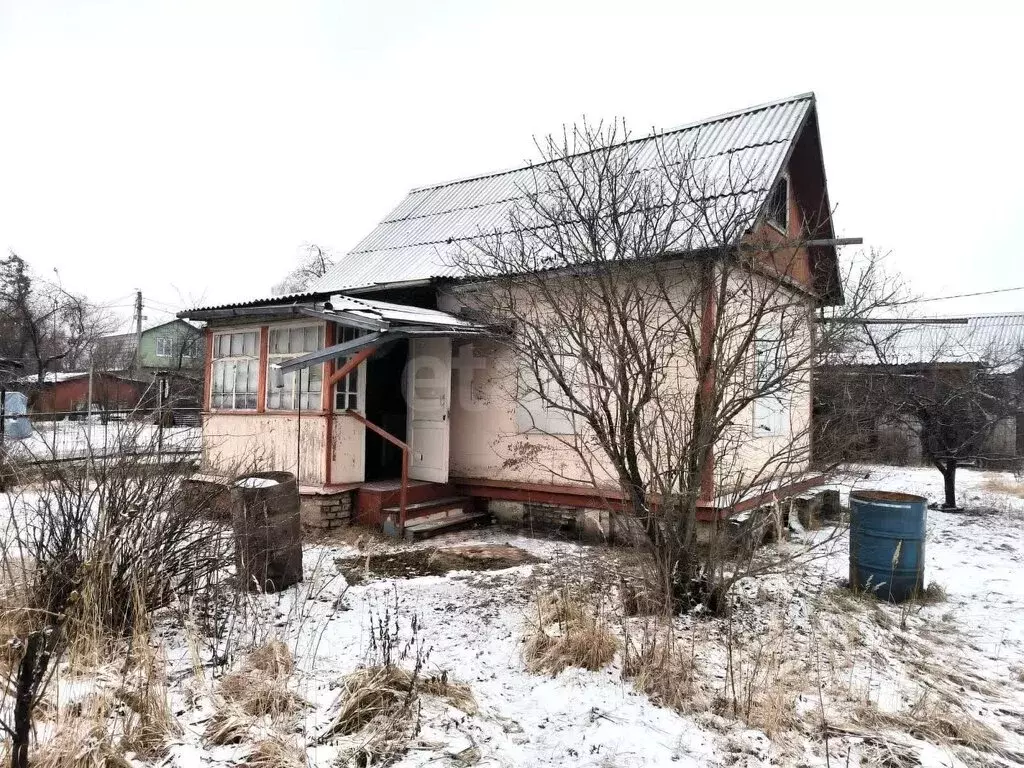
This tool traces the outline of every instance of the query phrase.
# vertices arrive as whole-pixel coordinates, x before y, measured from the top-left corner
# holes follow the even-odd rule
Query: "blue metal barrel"
[[[883,491],[859,490],[850,493],[850,583],[852,588],[869,591],[886,600],[896,602],[902,601],[921,592],[924,582],[927,499],[915,495]]]

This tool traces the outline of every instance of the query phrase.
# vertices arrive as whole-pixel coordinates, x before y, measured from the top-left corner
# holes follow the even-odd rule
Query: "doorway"
[[[365,415],[368,420],[400,440],[406,441],[407,427],[407,405],[403,390],[403,379],[408,359],[409,344],[407,340],[398,340],[367,360]],[[365,481],[371,481],[400,478],[402,469],[402,450],[368,428],[365,432]]]

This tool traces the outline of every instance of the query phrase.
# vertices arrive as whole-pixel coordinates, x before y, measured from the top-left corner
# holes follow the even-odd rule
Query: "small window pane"
[[[243,344],[243,354],[253,356],[257,354],[257,332],[250,332],[245,334],[245,338]]]

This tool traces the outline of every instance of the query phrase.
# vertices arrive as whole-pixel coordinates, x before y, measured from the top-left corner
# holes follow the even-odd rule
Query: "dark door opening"
[[[408,340],[401,340],[387,346],[381,353],[370,358],[367,363],[365,409],[366,419],[400,440],[406,441],[407,404],[403,392],[403,382],[408,356]],[[365,481],[397,479],[401,476],[402,453],[401,449],[367,428],[365,439]]]

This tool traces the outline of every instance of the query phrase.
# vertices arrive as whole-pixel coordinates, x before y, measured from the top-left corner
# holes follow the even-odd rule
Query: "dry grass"
[[[411,710],[420,694],[429,695],[444,699],[453,706],[470,714],[477,712],[476,702],[468,685],[449,680],[446,673],[436,677],[422,678],[403,668],[393,665],[366,667],[357,670],[345,678],[341,698],[341,705],[328,732],[345,735],[355,733],[372,721],[382,718],[391,719],[399,713]]]
[[[947,601],[948,595],[945,589],[940,583],[932,581],[925,588],[915,595],[912,599],[916,603],[929,605]]]
[[[537,600],[537,619],[528,629],[524,654],[528,671],[556,675],[565,669],[574,666],[592,670],[601,669],[612,661],[618,648],[618,643],[607,622],[597,609],[588,607],[583,600],[566,590],[542,596]]]
[[[307,765],[305,748],[294,739],[289,740],[279,736],[273,736],[257,743],[247,757],[244,764],[250,768],[303,768]]]
[[[32,768],[132,768],[131,763],[122,755],[122,751],[114,745],[102,724],[83,719],[63,723],[58,729],[54,738],[38,746],[34,752],[31,762]]]
[[[429,695],[444,699],[453,706],[471,714],[478,710],[469,686],[449,680],[446,674],[422,679],[415,673],[395,665],[361,667],[344,679],[340,707],[324,736],[347,735],[350,746],[343,752],[339,764],[376,765],[385,763],[402,752],[418,728],[419,695]]]
[[[294,659],[288,647],[282,640],[272,640],[249,653],[242,670],[249,672],[259,672],[276,677],[288,677],[294,670]]]
[[[406,745],[418,729],[420,696],[429,695],[444,699],[453,706],[469,714],[477,713],[476,701],[468,685],[451,681],[446,674],[422,679],[417,673],[392,665],[360,668],[345,678],[341,695],[341,705],[325,735],[348,736],[349,748],[343,752],[339,765],[382,765],[406,750]]]
[[[225,704],[251,717],[264,717],[280,718],[296,712],[305,702],[289,688],[289,677],[294,669],[294,661],[286,645],[280,641],[272,641],[250,652],[241,670],[224,676],[218,687],[218,693]]]
[[[254,672],[236,672],[225,675],[218,688],[219,695],[228,703],[236,706],[245,714],[255,717],[269,716],[273,718],[279,718],[296,712],[305,702],[289,688],[288,678],[278,677],[266,677]]]
[[[622,677],[632,680],[636,689],[648,695],[655,704],[673,709],[681,713],[705,709],[706,703],[702,697],[695,697],[695,669],[693,657],[676,639],[670,623],[658,625],[645,624],[638,640],[627,637],[624,649]]]
[[[148,680],[146,685],[139,690],[122,689],[117,692],[117,698],[126,704],[129,710],[124,726],[120,744],[125,751],[134,753],[140,757],[150,759],[162,758],[166,753],[168,737],[181,734],[181,728],[171,712],[167,700],[166,691],[160,682]]]
[[[446,700],[450,705],[471,715],[478,713],[478,707],[470,687],[466,684],[449,680],[446,671],[442,675],[423,678],[419,683],[421,693]]]
[[[204,742],[209,745],[225,745],[238,744],[247,739],[253,721],[252,717],[245,714],[239,707],[220,702],[213,715],[207,723],[203,737]]]
[[[733,633],[731,625],[726,641],[726,677],[722,694],[715,702],[714,709],[718,714],[740,720],[772,737],[797,725],[796,704],[798,696],[806,691],[814,675],[801,654],[795,652],[792,630],[782,621],[777,619],[755,633],[742,636]]]
[[[412,674],[405,670],[394,666],[362,668],[348,675],[344,681],[340,707],[332,722],[329,733],[346,735],[355,733],[378,718],[392,719],[402,712],[410,709],[415,697]]]
[[[907,711],[896,713],[883,712],[870,704],[859,706],[855,713],[856,724],[876,729],[889,729],[910,735],[916,738],[936,744],[964,747],[983,752],[998,752],[1002,740],[996,732],[951,703],[933,699],[926,694]]]
[[[1004,494],[1024,499],[1024,482],[1008,479],[1001,475],[990,475],[985,478],[982,484],[982,488],[988,492]]]

